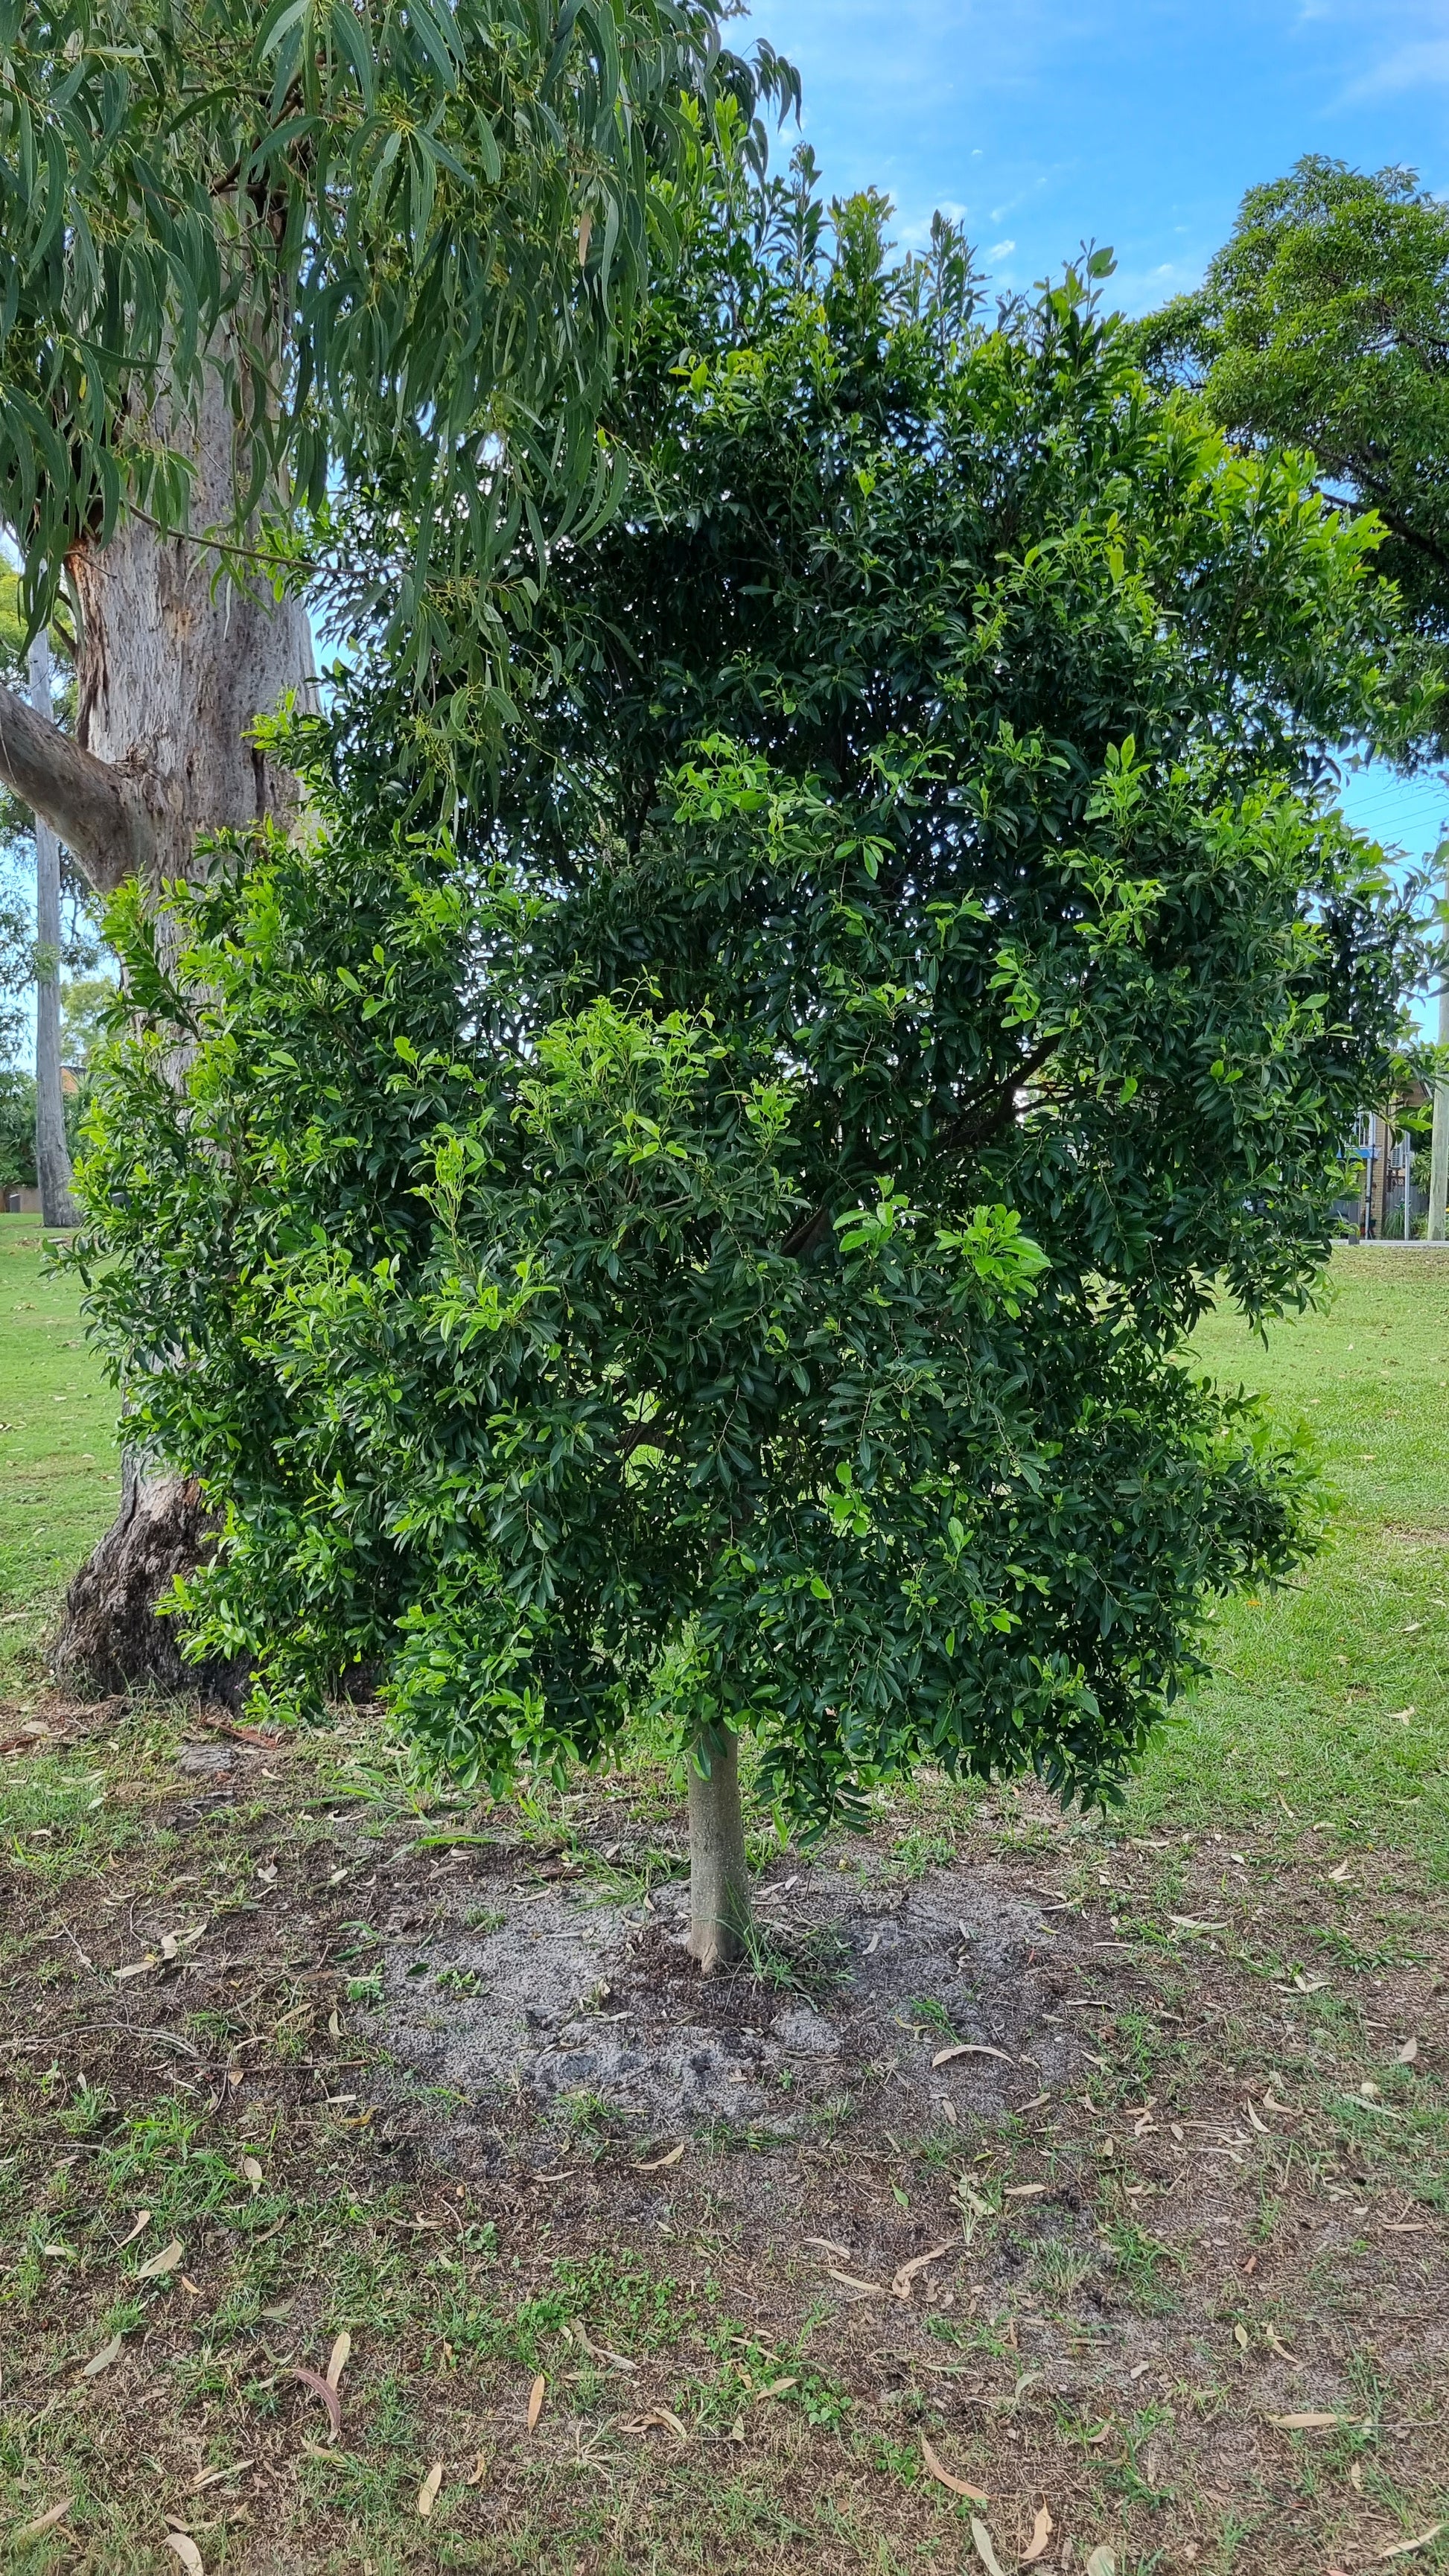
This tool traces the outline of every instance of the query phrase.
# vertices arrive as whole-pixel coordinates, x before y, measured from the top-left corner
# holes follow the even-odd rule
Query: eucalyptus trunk
[[[77,718],[72,738],[14,693],[0,690],[0,774],[67,846],[92,885],[107,896],[134,872],[146,888],[167,946],[165,886],[205,873],[197,839],[215,830],[294,820],[299,803],[298,783],[251,740],[253,726],[292,693],[305,701],[316,678],[310,627],[300,602],[276,598],[262,560],[216,538],[232,528],[239,467],[236,424],[221,375],[210,373],[196,415],[171,433],[192,459],[189,535],[163,535],[136,510],[104,547],[82,536],[68,555],[69,585],[77,616]],[[154,1614],[175,1573],[195,1563],[209,1531],[194,1486],[158,1473],[133,1448],[125,1457],[119,1518],[71,1585],[56,1672],[69,1685],[107,1691],[152,1681],[170,1689],[198,1677],[180,1666],[174,1623]],[[163,397],[140,429],[156,437],[172,431]]]
[[[744,1953],[752,1911],[739,1780],[739,1740],[732,1732],[703,1736],[692,1749],[688,1780],[691,1926],[688,1949],[708,1977],[734,1964]]]

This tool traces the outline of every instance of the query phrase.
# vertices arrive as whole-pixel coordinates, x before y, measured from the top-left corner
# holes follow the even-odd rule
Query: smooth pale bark
[[[688,1778],[691,1928],[688,1948],[705,1975],[713,1975],[741,1958],[751,1917],[751,1899],[739,1782],[738,1736],[726,1734],[700,1740],[692,1750]]]
[[[1429,1241],[1444,1241],[1446,1237],[1446,1201],[1449,1197],[1449,1083],[1436,1082],[1433,1099],[1429,1203],[1426,1232]],[[1441,985],[1439,996],[1437,1040],[1440,1049],[1449,1052],[1449,980]]]
[[[37,950],[41,968],[36,981],[36,1165],[42,1220],[47,1227],[71,1228],[79,1221],[71,1190],[71,1166],[66,1134],[60,1048],[60,844],[50,824],[36,817],[36,918]],[[48,720],[52,714],[49,638],[42,632],[31,645],[29,665],[32,703]]]
[[[248,738],[258,718],[274,713],[290,693],[307,704],[316,682],[309,621],[300,602],[275,598],[265,564],[207,538],[230,531],[241,470],[231,405],[219,373],[210,376],[196,419],[176,432],[192,457],[188,537],[162,537],[146,517],[134,511],[104,548],[82,538],[67,563],[78,627],[76,732],[73,741],[13,692],[0,691],[0,774],[59,835],[94,888],[107,895],[134,873],[149,890],[166,950],[165,884],[200,877],[208,864],[196,841],[212,831],[291,823],[300,808],[297,782]],[[120,1517],[71,1586],[56,1665],[71,1687],[180,1682],[175,1622],[156,1618],[155,1604],[204,1549],[211,1531],[194,1489],[128,1452]],[[168,419],[164,393],[137,435],[165,437]],[[193,1686],[223,1679],[187,1670]]]

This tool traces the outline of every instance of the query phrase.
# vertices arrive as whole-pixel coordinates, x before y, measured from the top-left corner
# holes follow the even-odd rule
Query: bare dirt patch
[[[687,1894],[682,1882],[663,1885],[634,1905],[611,1902],[589,1884],[540,1889],[515,1883],[509,1864],[483,1869],[454,1875],[420,1942],[421,1917],[404,1907],[379,1920],[383,2001],[368,2027],[415,2076],[490,2109],[523,2098],[540,2110],[590,2108],[648,2132],[725,2123],[785,2141],[850,2116],[889,2115],[904,2124],[992,2117],[1069,2076],[1078,2062],[1073,2033],[1043,2024],[1040,2011],[1079,1955],[1080,1944],[1050,1926],[1040,1901],[991,1871],[936,1869],[925,1886],[863,1887],[824,1867],[782,1868],[759,1887],[755,1959],[727,1978],[704,1981],[686,1954]]]

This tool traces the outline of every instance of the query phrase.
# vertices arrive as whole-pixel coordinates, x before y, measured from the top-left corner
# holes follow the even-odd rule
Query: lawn
[[[113,1517],[118,1497],[119,1455],[114,1430],[114,1400],[84,1342],[78,1285],[68,1277],[46,1276],[41,1233],[35,1219],[0,1216],[0,1700],[43,1679],[45,1643],[68,1579]]]
[[[1203,1329],[1198,1356],[1313,1436],[1333,1503],[1322,1553],[1291,1587],[1223,1614],[1211,1677],[1163,1734],[1118,1815],[1065,1818],[1031,1787],[964,1794],[927,1780],[812,1857],[758,1843],[771,1925],[747,1971],[704,1996],[668,1944],[683,1849],[678,1786],[649,1763],[505,1810],[420,1792],[366,1710],[288,1743],[249,1742],[168,1704],[69,1708],[46,1689],[42,1647],[67,1571],[112,1511],[116,1454],[70,1286],[41,1278],[36,1228],[0,1219],[0,1531],[5,1599],[0,1825],[0,2525],[25,2567],[383,2576],[430,2567],[596,2576],[1070,2569],[1073,2576],[1353,2576],[1375,2564],[1449,2569],[1449,2048],[1449,1704],[1442,1676],[1449,1597],[1449,1258],[1411,1250],[1341,1252],[1321,1307],[1256,1343],[1227,1317]],[[599,2062],[632,2033],[652,2065],[679,2042],[739,2110],[639,2114],[607,2086],[479,2082],[478,2038],[587,1934],[610,1963],[563,2030],[517,2026],[521,2067],[585,2027]]]

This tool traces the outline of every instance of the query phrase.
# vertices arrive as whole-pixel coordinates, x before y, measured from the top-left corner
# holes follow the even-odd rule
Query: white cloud
[[[1004,258],[1014,251],[1016,246],[1014,239],[1007,238],[991,247],[988,256],[994,260]]]
[[[1449,38],[1405,43],[1354,81],[1341,93],[1344,104],[1419,89],[1449,85]]]

